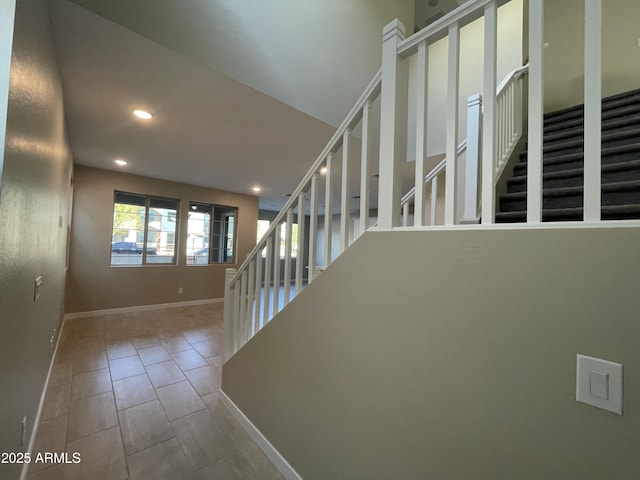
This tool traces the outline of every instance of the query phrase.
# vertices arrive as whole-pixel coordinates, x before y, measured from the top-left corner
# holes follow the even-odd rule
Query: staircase
[[[383,28],[382,66],[295,189],[262,238],[238,269],[226,268],[225,293],[225,361],[229,359],[302,291],[304,277],[309,280],[304,292],[313,292],[313,282],[369,227],[371,211],[377,211],[377,230],[428,228],[436,224],[451,230],[463,224],[468,228],[485,228],[496,222],[527,222],[528,228],[537,229],[540,221],[587,221],[591,227],[607,228],[605,220],[640,219],[640,89],[601,100],[601,71],[601,1],[585,1],[585,30],[591,32],[584,43],[585,69],[584,73],[587,109],[580,105],[544,116],[543,75],[544,14],[542,0],[530,0],[525,30],[529,31],[527,65],[519,66],[497,85],[497,10],[509,0],[469,0],[444,17],[406,39],[404,26],[396,19]],[[426,171],[429,108],[428,52],[431,44],[447,37],[447,83],[443,94],[446,98],[446,129],[444,159],[434,170]],[[484,56],[481,91],[469,97],[463,160],[459,143],[460,29],[481,16],[484,20]],[[496,201],[496,185],[523,135],[526,122],[531,145],[542,145],[543,155],[522,153],[507,186],[507,192]],[[416,60],[415,99],[406,92],[410,58]],[[590,136],[584,141],[584,126],[602,125],[602,138]],[[415,173],[405,169],[410,148],[415,152]],[[601,156],[592,150],[584,152],[585,145],[601,146]],[[527,190],[536,201],[527,206]],[[361,145],[360,155],[355,155],[354,143]],[[293,223],[298,222],[298,234],[293,236]],[[353,132],[361,132],[361,138],[353,138]],[[529,75],[525,87],[522,75]]]
[[[602,203],[601,214],[603,220],[640,219],[640,89],[602,99]],[[583,136],[583,104],[544,115],[543,181],[543,221],[583,221],[583,161],[584,157]],[[507,181],[507,193],[501,196],[496,221],[503,223],[526,222],[527,151],[520,154],[520,162],[514,166],[513,176]]]

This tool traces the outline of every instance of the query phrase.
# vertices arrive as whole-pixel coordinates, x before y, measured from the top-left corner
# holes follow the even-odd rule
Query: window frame
[[[208,245],[203,248],[208,248],[207,259],[206,263],[196,263],[196,258],[195,254],[187,255],[188,241],[185,241],[185,264],[190,267],[195,266],[226,265],[233,265],[237,264],[238,224],[239,207],[235,206],[224,205],[198,201],[190,200],[188,208],[190,213],[193,205],[204,207],[210,209],[209,217],[208,236]],[[225,254],[229,249],[229,245],[227,241],[229,234],[228,226],[229,222],[228,217],[233,217],[233,225],[231,250],[232,252],[231,259],[226,261],[221,261],[214,258],[214,251]],[[216,212],[222,210],[222,214],[227,220],[222,224],[226,226],[223,230],[216,232],[217,221]],[[190,234],[188,224],[187,225],[186,239]],[[218,246],[214,246],[214,242],[219,242]]]
[[[109,257],[109,267],[123,267],[178,266],[178,255],[180,244],[180,207],[181,203],[180,199],[167,197],[129,192],[121,190],[114,190],[112,209],[111,241],[110,245],[111,249]],[[142,232],[143,238],[143,242],[134,242],[136,245],[142,243],[141,263],[135,263],[113,264],[113,243],[115,216],[115,205],[124,203],[117,202],[118,194],[134,196],[144,198],[144,227],[142,231],[137,230],[136,237]],[[160,208],[158,207],[151,207],[151,203],[155,200],[165,202],[175,202],[175,228],[173,232],[166,232],[174,235],[172,262],[147,262],[148,251],[150,214],[152,208]]]

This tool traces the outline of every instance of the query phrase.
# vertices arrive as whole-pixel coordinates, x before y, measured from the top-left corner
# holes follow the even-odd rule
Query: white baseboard
[[[220,389],[220,399],[223,404],[246,431],[280,472],[287,480],[302,480],[302,478],[278,451],[254,425],[224,392]]]
[[[59,345],[63,332],[65,324],[65,318],[63,317],[57,337],[55,347],[50,362],[49,368],[41,395],[40,400],[33,423],[32,430],[28,446],[24,453],[33,454],[41,418],[43,413],[46,395]],[[29,472],[30,463],[24,463],[20,475],[19,480],[27,480]]]
[[[216,298],[212,299],[208,299],[188,301],[157,304],[126,307],[80,312],[69,313],[65,314],[65,320],[80,318],[104,316],[114,314],[153,310],[167,308],[173,308],[190,306],[208,304],[220,303],[224,302],[224,298]]]

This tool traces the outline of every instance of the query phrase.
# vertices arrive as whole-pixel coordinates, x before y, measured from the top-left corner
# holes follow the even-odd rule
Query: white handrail
[[[501,117],[497,127],[497,147],[496,151],[493,176],[495,185],[498,181],[506,165],[523,133],[523,120],[522,116],[523,94],[522,83],[518,84],[516,83],[528,73],[529,65],[525,64],[509,73],[500,84],[497,90],[496,103],[499,105],[498,114]]]
[[[524,75],[528,74],[529,67],[529,63],[517,68],[510,72],[506,75],[497,88],[497,95],[500,95],[506,88],[508,84]]]
[[[269,238],[284,220],[288,210],[292,208],[297,201],[299,196],[310,183],[313,175],[318,172],[328,155],[336,152],[342,144],[344,132],[355,127],[360,120],[362,110],[368,100],[376,96],[380,91],[381,77],[381,68],[375,75],[362,94],[317,158],[291,195],[289,199],[276,217],[271,223],[270,227],[244,261],[231,281],[231,285],[235,284],[243,271],[247,269],[249,263],[257,254],[263,250],[266,245],[266,239]]]
[[[398,46],[398,54],[405,59],[416,53],[419,45],[422,42],[432,43],[447,36],[449,27],[456,24],[463,26],[483,16],[483,8],[495,0],[470,0],[451,12],[437,20],[403,41]],[[496,0],[497,6],[501,6],[511,0]]]

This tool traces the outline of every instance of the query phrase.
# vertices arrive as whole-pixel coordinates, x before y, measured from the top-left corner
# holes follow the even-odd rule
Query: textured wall
[[[288,305],[286,309],[223,366],[223,389],[305,480],[324,479],[482,480],[599,479],[634,480],[640,477],[640,398],[638,340],[640,335],[638,286],[640,228],[589,228],[403,232],[368,232]],[[575,402],[575,369],[577,352],[624,364],[624,417]]]
[[[544,79],[545,111],[552,111],[584,103],[584,0],[545,1],[545,28],[544,39],[548,45],[544,52]],[[602,1],[602,68],[603,72],[602,87],[603,97],[634,89],[640,88],[640,64],[638,44],[638,19],[640,15],[640,2],[626,0],[622,1]]]
[[[176,240],[180,243],[181,233],[186,231],[189,200],[238,207],[238,239],[236,259],[242,262],[255,245],[258,210],[258,197],[215,190],[178,183],[75,165],[74,184],[74,206],[69,275],[67,281],[66,312],[80,312],[143,305],[216,298],[224,297],[224,269],[238,265],[225,264],[202,266],[185,266],[185,247],[181,242],[178,247],[178,265],[162,265],[119,267],[110,266],[114,190],[180,199],[180,223]],[[179,286],[185,290],[180,296],[177,292]]]
[[[63,302],[66,246],[72,161],[66,135],[61,86],[47,0],[22,0],[16,4],[15,28],[11,62],[7,122],[4,163],[0,201],[0,364],[2,368],[0,391],[0,452],[25,451],[19,442],[23,415],[28,417],[27,432],[31,430],[50,360],[49,341],[53,329],[59,327]],[[18,478],[18,467],[4,464],[0,466],[0,479]],[[42,275],[41,297],[34,303],[34,279]],[[7,4],[2,2],[0,16]]]

